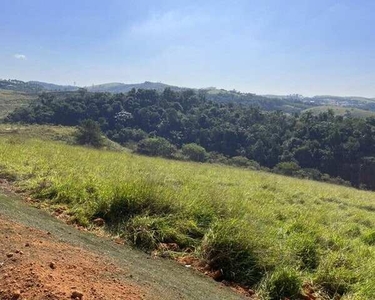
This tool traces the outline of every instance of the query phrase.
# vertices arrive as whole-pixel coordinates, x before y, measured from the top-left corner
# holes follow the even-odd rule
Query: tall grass
[[[103,151],[68,145],[62,143],[33,139],[19,140],[7,137],[0,137],[0,175],[12,180],[21,188],[30,191],[36,198],[43,199],[50,204],[67,206],[73,219],[85,226],[90,226],[92,220],[98,217],[105,219],[109,229],[127,238],[129,242],[148,251],[155,249],[162,243],[176,243],[181,250],[180,256],[185,251],[201,259],[215,270],[220,270],[223,279],[233,280],[255,288],[264,299],[297,298],[306,282],[323,291],[331,297],[341,296],[345,299],[375,299],[375,240],[374,236],[375,214],[375,193],[305,180],[300,180],[271,174],[214,165],[173,161],[139,156],[128,153]]]

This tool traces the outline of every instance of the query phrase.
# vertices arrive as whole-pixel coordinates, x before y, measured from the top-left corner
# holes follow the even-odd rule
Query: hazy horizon
[[[232,1],[230,5],[225,1],[157,1],[82,1],[52,1],[47,5],[43,0],[15,1],[3,3],[0,18],[1,45],[0,50],[0,78],[39,81],[68,85],[88,86],[110,82],[137,83],[146,81],[159,82],[177,86],[196,88],[213,87],[252,93],[281,95],[300,94],[305,96],[324,95],[375,97],[375,70],[374,35],[375,21],[371,13],[375,10],[375,1],[306,1],[290,0],[286,6],[285,1]]]

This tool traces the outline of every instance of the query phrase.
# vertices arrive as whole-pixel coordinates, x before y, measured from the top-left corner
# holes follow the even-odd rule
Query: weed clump
[[[266,288],[268,292],[270,300],[289,299],[296,299],[296,298],[300,292],[302,283],[300,276],[295,270],[287,268],[282,268],[273,272],[269,278],[266,283]]]
[[[258,248],[255,239],[249,239],[248,232],[246,237],[243,231],[241,233],[242,224],[237,221],[232,220],[225,223],[216,223],[207,234],[204,239],[202,246],[203,255],[209,265],[213,270],[221,270],[223,279],[234,281],[249,285],[252,285],[260,281],[263,275],[262,268],[258,258],[257,250]]]
[[[367,232],[365,235],[364,234],[362,238],[363,242],[371,246],[375,245],[375,231],[371,231]]]
[[[161,243],[176,243],[181,250],[188,247],[196,247],[200,240],[202,234],[194,221],[188,220],[180,220],[174,216],[169,215],[164,217],[148,216],[137,216],[131,219],[127,224],[123,233],[131,243],[137,247],[147,251],[156,250]],[[189,235],[189,233],[195,233],[195,235]]]
[[[320,257],[319,256],[318,249],[318,245],[315,239],[308,236],[303,236],[303,235],[295,239],[294,250],[298,260],[299,260],[303,269],[313,270],[317,268],[319,264]]]
[[[321,263],[320,267],[317,271],[315,280],[314,280],[316,284],[320,286],[332,297],[341,296],[350,291],[352,287],[358,280],[358,274],[355,269],[356,269],[355,265],[352,258],[350,256],[335,252],[331,252],[331,253],[327,255]]]

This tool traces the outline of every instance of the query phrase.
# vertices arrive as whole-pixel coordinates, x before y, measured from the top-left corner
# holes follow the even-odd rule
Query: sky
[[[17,0],[5,1],[1,2],[0,17],[0,78],[6,79],[35,80],[63,84],[75,84],[82,86],[110,82],[134,83],[152,81],[193,88],[216,87],[260,94],[345,95],[375,97],[375,1],[371,0],[258,0],[226,0],[185,1],[129,0]]]

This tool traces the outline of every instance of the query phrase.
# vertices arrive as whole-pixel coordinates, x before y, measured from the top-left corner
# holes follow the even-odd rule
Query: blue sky
[[[375,1],[291,0],[267,0],[259,1],[245,0],[223,1],[218,0],[190,1],[76,0],[35,0],[2,1],[0,12],[0,78],[15,78],[23,80],[38,80],[63,84],[88,85],[109,82],[127,82],[159,81],[180,86],[195,87],[205,87],[212,86],[262,94],[283,94],[298,93],[306,95],[325,94],[370,96],[375,98]]]

